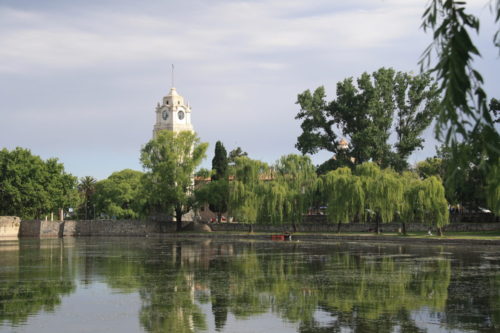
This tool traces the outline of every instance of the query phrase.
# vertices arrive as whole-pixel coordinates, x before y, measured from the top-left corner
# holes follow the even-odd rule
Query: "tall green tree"
[[[227,206],[229,198],[228,168],[228,159],[226,150],[222,142],[218,141],[216,143],[214,157],[212,160],[212,170],[211,181],[210,192],[214,195],[210,196],[209,205],[209,209],[217,214],[217,219],[220,224],[222,218],[222,214],[227,211]]]
[[[113,216],[120,219],[138,218],[142,211],[144,202],[143,201],[142,181],[143,173],[139,171],[128,169],[112,173],[107,179],[99,181],[95,184],[95,192],[93,198],[93,202],[96,206],[97,212],[102,213],[108,216]]]
[[[338,224],[337,232],[340,232],[341,223],[349,223],[364,216],[365,194],[362,181],[360,177],[352,174],[350,168],[344,167],[329,172],[321,177],[323,178],[321,189],[326,199],[327,212],[327,218],[329,222]]]
[[[247,157],[238,157],[235,161],[233,181],[230,182],[229,209],[230,214],[238,221],[245,222],[250,224],[250,231],[254,231],[252,225],[256,222],[259,215],[259,210],[261,206],[263,197],[263,185],[265,177],[269,175],[269,168],[267,164],[257,160],[253,160]]]
[[[274,167],[275,172],[273,181],[281,185],[284,190],[282,193],[284,194],[283,215],[283,219],[287,222],[292,224],[294,233],[297,230],[297,224],[301,223],[303,219],[303,215],[307,213],[308,208],[311,206],[316,184],[316,175],[315,168],[308,156],[302,156],[294,154],[290,154],[282,157],[278,160]],[[275,192],[279,194],[279,191]]]
[[[304,154],[314,154],[321,150],[326,150],[335,154],[337,160],[342,160],[344,165],[360,164],[371,160],[383,167],[388,166],[401,170],[407,167],[406,159],[415,150],[422,147],[423,139],[421,135],[424,129],[428,127],[437,110],[437,100],[436,87],[428,75],[413,76],[406,73],[396,72],[392,69],[381,68],[372,74],[364,73],[354,82],[352,77],[337,83],[336,98],[330,102],[326,101],[326,95],[323,87],[319,87],[312,93],[308,90],[298,95],[297,102],[301,109],[295,118],[301,120],[302,133],[298,138],[296,148]],[[340,144],[339,134],[349,139],[350,144],[347,149]],[[393,129],[398,134],[397,141],[393,146],[388,142]]]
[[[85,215],[85,219],[88,220],[90,215],[89,212],[92,211],[91,207],[92,203],[92,199],[95,192],[95,188],[97,181],[94,177],[90,176],[81,177],[78,185],[78,189],[83,199],[83,208]]]
[[[146,171],[144,179],[145,190],[149,193],[148,200],[149,207],[154,211],[168,213],[174,210],[177,223],[177,231],[182,230],[182,216],[189,212],[195,202],[193,184],[193,178],[194,172],[205,156],[206,151],[208,147],[208,143],[202,143],[195,133],[187,131],[183,131],[176,133],[164,130],[159,132],[157,136],[143,147],[141,151],[141,161],[143,166]]]
[[[403,200],[403,185],[400,178],[397,173],[389,169],[381,170],[375,163],[369,162],[356,166],[355,173],[360,177],[365,195],[364,202],[364,206],[367,213],[365,216],[375,219],[376,227],[375,233],[380,233],[380,223],[389,223],[393,221],[398,211],[401,211]]]
[[[78,196],[76,190],[77,178],[65,172],[63,164],[54,158],[44,161],[38,156],[32,154],[30,150],[18,147],[11,151],[4,149],[0,150],[0,215],[14,215],[26,219],[40,218],[44,215],[53,212],[57,212],[58,208],[65,209],[78,205]]]
[[[407,158],[417,149],[423,149],[424,138],[421,135],[430,124],[435,117],[438,111],[439,103],[437,92],[437,84],[433,82],[428,74],[414,76],[407,73],[399,72],[395,75],[394,82],[394,96],[396,109],[395,116],[395,129],[397,136],[397,140],[395,145],[395,160],[391,164],[396,170],[401,171],[408,168]]]

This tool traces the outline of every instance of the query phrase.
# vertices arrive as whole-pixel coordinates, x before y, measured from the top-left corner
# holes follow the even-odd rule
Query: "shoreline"
[[[313,233],[309,234],[301,233],[296,234],[292,234],[292,241],[306,241],[310,242],[319,241],[360,241],[378,243],[398,243],[410,245],[415,244],[450,245],[457,245],[461,244],[472,245],[500,246],[500,239],[486,239],[464,238],[441,238],[438,236],[427,236],[429,238],[405,236],[377,235],[368,235],[364,236],[358,235],[347,235],[319,234]],[[147,235],[146,237],[188,238],[238,239],[263,240],[273,241],[270,233],[231,233],[213,232],[209,233],[195,232],[180,232],[178,233],[166,233]],[[288,242],[290,241],[273,240],[277,242]]]

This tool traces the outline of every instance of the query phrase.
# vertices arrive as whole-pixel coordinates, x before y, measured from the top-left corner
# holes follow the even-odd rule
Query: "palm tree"
[[[85,219],[88,219],[88,204],[95,191],[95,185],[97,181],[94,177],[90,176],[81,177],[78,185],[78,189],[79,191],[83,196],[85,200]]]

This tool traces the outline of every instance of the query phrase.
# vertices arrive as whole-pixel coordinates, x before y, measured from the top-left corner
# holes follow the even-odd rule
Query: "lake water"
[[[397,245],[391,244],[286,242],[156,238],[80,238],[63,239],[0,241],[0,332],[312,332],[500,332],[500,249],[459,246]]]

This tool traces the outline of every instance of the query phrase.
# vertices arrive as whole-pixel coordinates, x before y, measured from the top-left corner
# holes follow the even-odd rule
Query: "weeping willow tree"
[[[424,223],[436,227],[440,236],[442,235],[442,228],[449,223],[449,216],[448,203],[445,197],[445,191],[441,181],[437,177],[433,176],[422,181],[422,185],[424,193],[423,198],[423,206],[425,213]]]
[[[439,235],[442,235],[442,228],[449,223],[449,218],[448,203],[445,197],[445,191],[442,183],[439,178],[434,176],[421,180],[405,172],[404,176],[405,184],[403,206],[401,212],[404,227],[404,221],[409,221],[427,224],[431,227],[436,227]],[[405,227],[402,232],[406,233]]]
[[[250,232],[253,232],[253,225],[257,220],[263,199],[263,188],[264,178],[269,175],[269,168],[267,164],[257,160],[253,160],[247,157],[237,157],[233,169],[234,177],[232,182],[230,182],[229,204],[228,207],[230,213],[236,220],[248,223],[250,224]]]
[[[272,220],[285,221],[292,224],[294,233],[297,231],[297,224],[302,222],[303,216],[311,205],[315,189],[316,179],[316,175],[315,168],[309,157],[293,154],[282,156],[277,162],[274,167],[275,174],[273,176],[275,185],[271,185],[272,191],[267,193],[274,194],[267,199],[272,202],[268,203],[275,208],[269,212]]]
[[[403,176],[404,187],[403,194],[404,199],[402,205],[400,213],[402,232],[405,236],[407,234],[406,229],[406,221],[417,222],[423,222],[424,214],[423,202],[424,198],[424,191],[422,190],[421,181],[418,177],[418,175],[412,172],[404,172],[402,176]]]
[[[487,202],[490,208],[496,215],[500,215],[500,159],[499,162],[491,168],[486,184],[486,194]]]
[[[360,177],[365,196],[364,206],[366,211],[365,218],[368,216],[375,218],[376,227],[375,232],[380,234],[380,223],[389,223],[393,221],[396,213],[402,209],[403,195],[403,185],[399,175],[390,169],[381,170],[376,164],[369,162],[356,166],[356,174]]]
[[[321,191],[324,195],[327,206],[327,216],[328,222],[338,224],[337,232],[340,232],[341,224],[350,222],[358,218],[363,215],[365,198],[365,195],[362,182],[359,176],[352,175],[350,168],[344,167],[329,172],[322,177],[321,187]]]
[[[289,208],[287,187],[283,184],[275,180],[273,180],[263,184],[262,192],[262,204],[259,211],[259,219],[262,223],[279,224],[283,224],[285,221],[285,216],[287,216],[291,208]]]

